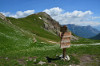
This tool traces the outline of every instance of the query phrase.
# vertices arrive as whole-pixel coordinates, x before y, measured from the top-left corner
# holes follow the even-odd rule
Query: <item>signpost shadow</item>
[[[46,57],[46,58],[48,62],[49,63],[53,62],[51,61],[61,60],[61,57],[57,56],[54,58]]]

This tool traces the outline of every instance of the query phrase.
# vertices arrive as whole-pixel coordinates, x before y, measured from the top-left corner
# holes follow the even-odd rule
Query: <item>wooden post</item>
[[[70,42],[71,32],[69,32],[65,24],[64,26],[60,28],[60,32],[61,30],[60,35],[61,39],[60,46],[63,50],[63,57],[61,57],[65,60],[63,61],[67,60],[66,55],[66,48],[70,47]]]
[[[65,61],[66,53],[66,48],[63,48],[63,57]]]

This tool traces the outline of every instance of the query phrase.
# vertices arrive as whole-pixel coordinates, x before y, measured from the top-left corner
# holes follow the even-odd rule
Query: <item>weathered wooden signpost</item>
[[[63,59],[66,60],[66,48],[70,47],[70,43],[71,45],[70,41],[71,35],[71,31],[70,33],[65,25],[61,27],[60,30],[61,31],[60,34],[61,39],[60,46],[63,50]]]

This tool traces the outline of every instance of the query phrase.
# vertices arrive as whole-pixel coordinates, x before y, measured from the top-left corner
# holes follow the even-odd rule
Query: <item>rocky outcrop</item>
[[[4,20],[6,20],[6,18],[1,12],[0,14],[0,18]]]
[[[76,36],[74,36],[72,34],[71,39],[73,41],[78,40],[80,38]]]
[[[48,14],[44,12],[41,12],[36,14],[41,16],[43,21],[44,21],[44,28],[49,31],[56,35],[56,34],[59,35],[60,31],[60,24],[56,21],[51,18]]]
[[[60,26],[59,22],[56,21],[49,16],[51,15],[48,15],[48,14],[44,12],[39,12],[41,13],[37,13],[36,15],[40,15],[42,17],[38,17],[44,21],[44,29],[46,29],[46,30],[51,32],[56,35],[59,35],[60,31],[61,24]],[[71,38],[72,42],[74,40],[78,40],[78,37],[72,35]]]
[[[5,18],[7,17],[5,16],[1,13],[0,14],[0,18],[7,22],[10,22],[8,23],[12,24],[9,19]]]

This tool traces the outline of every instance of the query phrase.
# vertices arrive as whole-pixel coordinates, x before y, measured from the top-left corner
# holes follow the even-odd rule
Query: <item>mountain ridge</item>
[[[68,28],[75,34],[78,36],[85,38],[89,38],[95,36],[100,33],[100,31],[99,31],[96,29],[90,26],[82,26],[71,24],[67,24]]]
[[[100,40],[100,33],[95,36],[90,38],[91,39]]]
[[[18,19],[11,17],[5,17],[6,19],[7,20],[3,19],[4,20],[7,22],[9,22],[11,28],[11,26],[13,26],[17,28],[24,33],[24,32],[28,32],[32,33],[37,36],[43,38],[41,40],[46,39],[44,40],[48,39],[46,40],[51,41],[49,40],[58,42],[60,39],[59,35],[60,31],[60,29],[61,25],[56,21],[50,17],[51,16],[44,12],[38,12],[40,13],[33,14],[23,18],[16,18]],[[78,40],[78,37],[72,36],[71,39],[74,40]],[[37,41],[39,39],[40,40],[40,38],[35,37]]]

